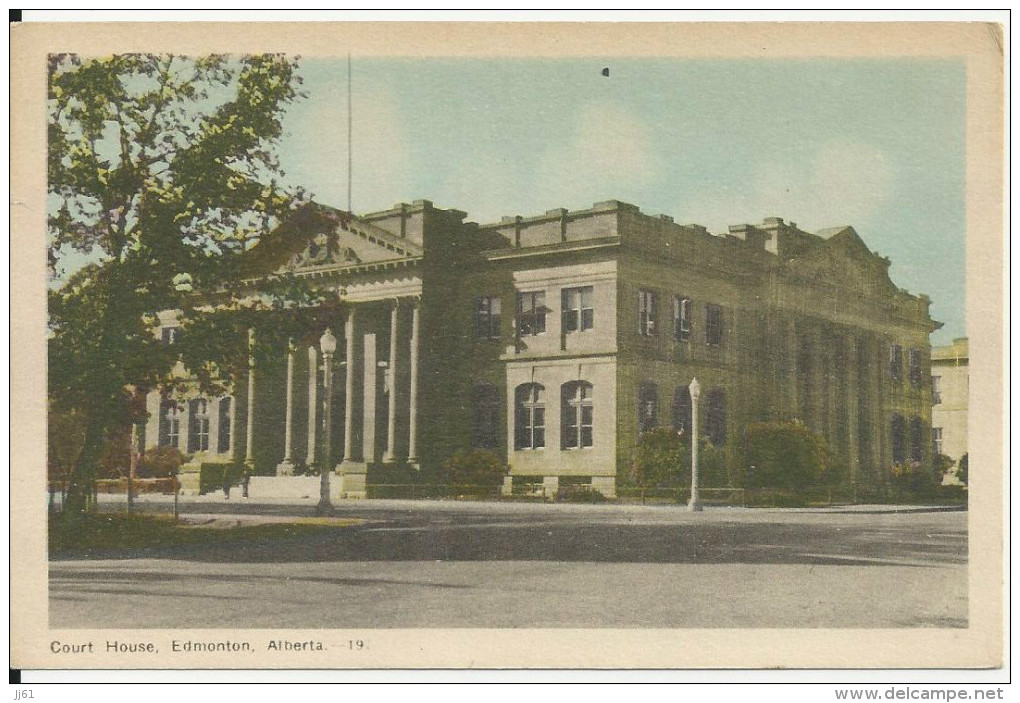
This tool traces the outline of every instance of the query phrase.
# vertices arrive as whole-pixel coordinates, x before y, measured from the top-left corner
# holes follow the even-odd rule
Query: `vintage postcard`
[[[11,664],[13,668],[979,668],[1003,663],[1003,27],[986,23],[391,23],[12,25],[12,274],[13,278]]]

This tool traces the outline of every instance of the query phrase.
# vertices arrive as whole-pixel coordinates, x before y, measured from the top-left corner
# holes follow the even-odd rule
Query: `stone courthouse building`
[[[779,218],[733,226],[721,236],[615,200],[577,211],[559,210],[482,225],[465,221],[466,213],[419,201],[358,217],[325,208],[305,226],[267,236],[252,251],[263,275],[286,269],[310,280],[344,305],[332,329],[339,341],[332,361],[335,383],[331,448],[322,444],[323,360],[318,345],[280,348],[276,361],[251,367],[252,384],[237,387],[235,397],[193,398],[174,404],[152,393],[146,445],[173,444],[199,461],[248,461],[254,468],[253,490],[280,491],[310,477],[290,476],[302,466],[326,461],[341,477],[332,484],[340,495],[361,496],[370,484],[393,482],[409,468],[433,469],[457,450],[475,447],[494,450],[511,468],[506,483],[585,483],[609,496],[630,472],[640,433],[659,425],[691,430],[690,381],[696,376],[702,389],[698,410],[703,437],[726,450],[732,476],[737,476],[742,433],[750,422],[797,419],[825,437],[857,483],[884,484],[893,464],[930,459],[932,399],[929,334],[940,325],[929,317],[929,299],[899,290],[888,277],[889,260],[870,251],[849,225],[808,233]],[[163,339],[173,341],[173,321],[168,316]]]

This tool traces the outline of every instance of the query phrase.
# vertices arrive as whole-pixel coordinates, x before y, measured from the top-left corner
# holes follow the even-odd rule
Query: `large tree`
[[[282,308],[285,300],[298,294],[290,282],[278,280],[260,296],[243,298],[235,283],[245,276],[245,255],[264,233],[294,217],[304,194],[285,187],[274,151],[286,106],[300,96],[296,60],[278,55],[184,57],[165,55],[132,54],[93,58],[57,54],[50,59],[48,114],[49,261],[52,279],[49,296],[49,385],[51,409],[74,412],[84,418],[83,443],[71,469],[67,508],[72,512],[86,509],[105,438],[126,424],[145,418],[140,394],[164,380],[181,356],[206,379],[232,373],[230,358],[245,347],[236,334],[227,335],[209,310],[233,310],[232,330],[252,322],[244,316],[259,307]],[[154,331],[159,311],[174,310],[195,322],[195,334],[185,334],[181,345],[163,346]],[[209,332],[219,325],[218,334],[199,334],[202,321]]]

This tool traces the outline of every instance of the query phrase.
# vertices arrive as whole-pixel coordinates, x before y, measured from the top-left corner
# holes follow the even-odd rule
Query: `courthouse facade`
[[[335,381],[330,447],[323,444],[323,358],[317,344],[280,347],[277,359],[253,367],[233,396],[166,400],[151,394],[145,444],[177,446],[198,462],[245,460],[258,476],[277,475],[277,486],[309,464],[336,466],[340,495],[362,496],[367,483],[396,482],[402,471],[434,468],[459,449],[492,449],[510,466],[506,484],[582,482],[610,496],[630,473],[640,432],[662,425],[690,432],[692,404],[688,386],[696,376],[702,389],[699,414],[702,436],[726,450],[732,479],[737,481],[744,429],[752,422],[797,419],[824,436],[854,482],[881,486],[895,463],[930,461],[932,397],[929,334],[939,325],[929,316],[929,299],[897,289],[888,276],[889,260],[871,252],[849,225],[808,233],[779,218],[733,226],[724,235],[643,213],[633,205],[611,200],[577,212],[558,209],[533,217],[512,216],[486,226],[465,221],[466,213],[418,201],[358,217],[319,206],[303,226],[270,235],[251,251],[264,276],[284,269],[306,278],[340,304],[332,329],[339,341],[332,368]],[[167,315],[163,337],[172,342],[175,322]]]

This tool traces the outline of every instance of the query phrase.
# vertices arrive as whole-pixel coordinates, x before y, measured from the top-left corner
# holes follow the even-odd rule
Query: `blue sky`
[[[932,297],[932,315],[946,326],[931,338],[936,345],[964,335],[964,260],[965,70],[962,60],[896,60],[485,59],[405,59],[353,57],[354,154],[353,208],[361,213],[420,198],[467,211],[469,219],[485,223],[512,214],[534,215],[555,207],[582,208],[612,197],[637,204],[647,213],[663,213],[722,232],[730,225],[780,215],[809,231],[851,223],[869,246],[892,259],[891,275],[898,286]],[[308,59],[301,62],[308,98],[288,110],[281,159],[290,179],[310,190],[320,202],[346,207],[346,59]]]

